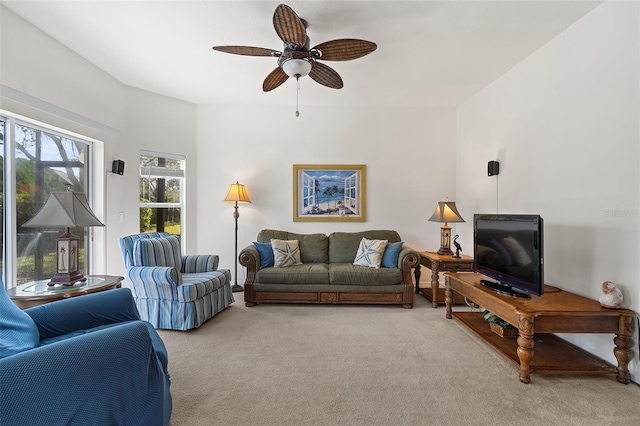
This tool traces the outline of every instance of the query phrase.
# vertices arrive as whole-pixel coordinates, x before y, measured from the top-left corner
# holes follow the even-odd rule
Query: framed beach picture
[[[366,165],[293,165],[293,218],[294,222],[311,221],[347,221],[362,222],[366,221]]]

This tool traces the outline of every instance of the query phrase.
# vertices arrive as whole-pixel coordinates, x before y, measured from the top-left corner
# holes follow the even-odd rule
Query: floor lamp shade
[[[240,184],[237,182],[231,185],[226,197],[223,202],[235,204],[233,216],[235,220],[235,254],[234,258],[235,262],[234,279],[234,284],[232,287],[232,292],[238,292],[243,291],[243,287],[238,284],[237,279],[238,251],[238,217],[239,219],[238,204],[241,203],[246,204],[251,203],[249,196],[244,185]]]
[[[93,213],[86,198],[85,194],[68,190],[63,192],[52,192],[44,205],[36,215],[22,226],[27,227],[59,227],[66,228],[66,232],[56,239],[56,274],[48,285],[60,284],[70,286],[77,282],[86,280],[79,267],[79,237],[70,232],[70,227],[82,227],[105,226]]]
[[[224,200],[224,202],[231,203],[251,203],[250,199],[246,190],[245,186],[237,182],[231,185],[227,195]]]
[[[451,233],[451,229],[448,225],[448,222],[465,222],[457,210],[455,202],[448,201],[448,197],[445,202],[438,202],[435,210],[429,221],[439,222],[444,224],[441,228],[441,246],[437,253],[441,255],[454,255],[450,248]]]

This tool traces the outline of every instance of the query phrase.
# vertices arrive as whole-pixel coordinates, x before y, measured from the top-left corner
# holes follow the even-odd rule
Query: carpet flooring
[[[532,375],[532,384],[519,383],[517,369],[454,319],[446,320],[444,307],[435,309],[419,294],[413,309],[407,310],[397,306],[295,305],[273,304],[245,308],[242,293],[235,293],[236,303],[197,329],[186,332],[159,330],[168,349],[173,401],[172,426],[221,425],[318,425],[640,425],[640,387],[636,384],[622,385],[612,376],[566,376]]]

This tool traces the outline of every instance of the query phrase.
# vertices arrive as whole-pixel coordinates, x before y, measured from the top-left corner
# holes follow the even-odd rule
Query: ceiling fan
[[[267,76],[263,83],[263,91],[268,92],[280,86],[290,77],[298,79],[307,75],[319,84],[336,89],[343,88],[343,81],[337,72],[330,67],[318,61],[345,61],[360,58],[376,50],[377,45],[372,42],[356,39],[338,39],[325,42],[310,48],[310,41],[306,31],[307,22],[302,19],[287,5],[281,4],[276,9],[273,16],[273,24],[276,32],[284,44],[282,52],[266,48],[243,46],[213,46],[214,50],[234,54],[250,56],[266,56],[278,58],[278,67]]]

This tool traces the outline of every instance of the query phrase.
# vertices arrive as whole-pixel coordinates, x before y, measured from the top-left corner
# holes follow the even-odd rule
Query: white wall
[[[253,242],[259,230],[264,228],[279,229],[302,233],[345,231],[373,229],[396,229],[407,244],[419,250],[438,250],[441,224],[427,222],[437,203],[447,196],[455,200],[455,112],[451,109],[420,108],[380,109],[371,107],[351,108],[302,106],[300,118],[294,117],[295,105],[288,107],[230,106],[198,106],[198,181],[200,185],[198,204],[198,251],[220,254],[222,266],[234,270],[234,232],[233,205],[222,203],[231,183],[237,180],[247,186],[253,204],[240,206],[238,250]],[[366,196],[367,222],[293,222],[293,164],[365,164],[367,168]],[[239,267],[239,283],[244,282],[244,271]]]
[[[190,200],[196,200],[195,122],[196,112],[195,105],[125,86],[110,76],[18,16],[4,6],[0,6],[0,85],[0,108],[101,141],[100,148],[103,153],[103,168],[110,172],[112,159],[125,160],[125,172],[123,176],[107,173],[96,180],[104,190],[104,196],[97,200],[96,213],[106,225],[105,229],[97,228],[97,234],[104,235],[104,242],[98,249],[105,261],[93,273],[124,274],[124,267],[117,240],[120,236],[138,232],[139,228],[138,188],[139,184],[138,162],[140,149],[152,149],[156,151],[186,155],[191,166],[186,173],[190,183],[187,193]],[[195,248],[195,228],[187,233],[188,249]],[[190,223],[196,222],[196,208],[187,208],[187,218]],[[125,221],[120,223],[120,212],[124,214]]]
[[[545,220],[545,282],[594,299],[599,299],[601,283],[609,279],[622,287],[626,307],[640,312],[640,218],[639,25],[639,7],[637,2],[605,2],[531,56],[459,107],[457,118],[457,193],[459,210],[466,219],[476,213],[540,213]],[[612,335],[566,335],[563,336],[614,364]],[[637,382],[640,377],[637,337],[631,366],[632,380]],[[489,160],[500,160],[500,175],[487,178],[486,167]],[[461,235],[471,239],[472,225],[468,223],[460,227]]]

